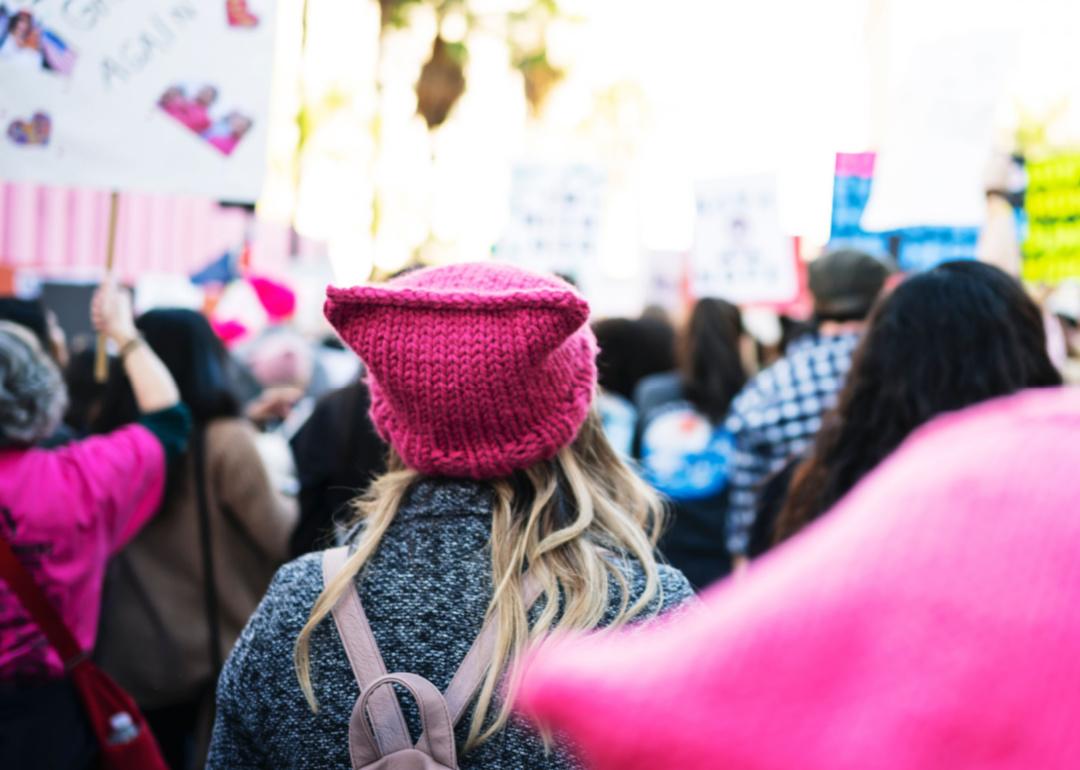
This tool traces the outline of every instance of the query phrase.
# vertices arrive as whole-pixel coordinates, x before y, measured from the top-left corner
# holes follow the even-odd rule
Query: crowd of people
[[[93,349],[69,356],[51,315],[35,301],[0,300],[0,533],[76,637],[81,654],[62,658],[10,586],[0,585],[0,767],[78,769],[98,766],[99,745],[69,673],[88,655],[132,695],[171,770],[352,767],[573,768],[587,760],[599,767],[866,767],[907,727],[915,747],[887,767],[969,767],[966,751],[1004,768],[1070,766],[1080,748],[1034,726],[995,737],[1002,722],[944,694],[958,671],[1003,664],[1019,642],[1007,623],[1024,601],[1001,570],[1017,560],[1050,565],[1020,569],[1047,593],[1030,605],[1054,607],[1080,591],[1060,552],[1080,537],[1061,501],[1080,496],[1080,480],[1063,470],[1080,451],[1060,444],[1080,405],[1064,384],[1050,343],[1071,328],[997,267],[973,261],[949,262],[913,276],[900,276],[885,258],[840,249],[810,262],[811,319],[780,319],[773,339],[755,339],[739,308],[719,298],[699,298],[679,320],[654,307],[637,319],[590,319],[589,303],[566,280],[492,262],[412,270],[384,283],[328,290],[326,317],[361,372],[342,388],[316,387],[314,352],[286,329],[238,356],[197,311],[157,308],[135,318],[128,295],[107,283],[93,297],[92,321],[114,350],[107,383],[92,382]],[[1047,651],[1080,640],[1077,623],[1046,613],[1015,619],[1018,628],[1049,635]],[[1053,471],[1008,477],[1006,453],[1026,454],[1020,440]],[[885,661],[901,638],[912,658],[948,650],[921,672]],[[808,731],[839,732],[865,706],[865,737],[811,741]],[[1021,703],[1038,689],[1014,668],[1000,673]],[[1079,686],[1075,664],[1041,662],[1042,673]],[[1039,534],[1025,555],[1008,536],[1024,520]],[[911,685],[926,701],[874,687]],[[890,612],[905,612],[919,630],[906,632]],[[966,718],[968,731],[960,742],[946,727]],[[949,442],[983,459],[949,455]],[[864,656],[843,667],[847,647]],[[578,632],[613,631],[579,642]],[[957,691],[978,695],[966,678]]]

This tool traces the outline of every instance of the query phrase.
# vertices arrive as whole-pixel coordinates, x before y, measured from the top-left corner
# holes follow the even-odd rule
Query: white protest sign
[[[798,276],[793,241],[782,232],[777,204],[776,179],[768,174],[701,182],[696,187],[697,214],[691,264],[691,290],[695,297],[719,297],[738,304],[781,303],[793,300],[798,295]]]
[[[648,250],[645,255],[647,274],[647,281],[645,293],[645,304],[660,307],[673,314],[677,313],[683,304],[685,275],[687,256],[685,252],[665,250]]]
[[[519,165],[513,171],[510,201],[510,218],[506,232],[496,248],[496,255],[501,259],[533,269],[570,274],[578,273],[584,263],[598,254],[606,179],[603,170],[593,166],[582,165]]]
[[[985,177],[992,155],[996,112],[1007,92],[1007,81],[1014,65],[1019,26],[1013,16],[1021,8],[1016,0],[996,4],[967,0],[943,4],[932,0],[906,0],[891,7],[890,66],[884,105],[883,137],[877,154],[873,188],[861,222],[862,230],[875,232],[922,226],[979,227],[986,221]]]
[[[251,201],[258,197],[266,162],[267,121],[274,34],[274,0],[43,0],[19,2],[0,0],[0,77],[3,99],[0,109],[0,175],[5,180],[203,195],[220,199]]]

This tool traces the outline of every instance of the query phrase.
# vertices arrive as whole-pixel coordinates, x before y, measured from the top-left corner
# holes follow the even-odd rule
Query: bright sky
[[[312,3],[304,75],[309,101],[332,91],[346,95],[345,105],[320,126],[304,168],[297,222],[300,231],[329,240],[336,271],[343,276],[362,277],[373,264],[390,270],[419,248],[432,260],[484,258],[505,227],[511,168],[520,161],[601,162],[608,170],[609,186],[599,269],[620,291],[636,281],[644,249],[688,249],[693,236],[693,182],[722,176],[764,172],[777,174],[782,226],[812,244],[827,241],[834,153],[877,148],[887,137],[887,116],[916,42],[952,30],[962,52],[986,29],[1008,28],[1018,53],[1001,49],[1010,74],[998,101],[998,137],[1017,121],[1018,103],[1040,115],[1063,103],[1055,128],[1058,143],[1080,140],[1080,100],[1066,98],[1080,91],[1080,68],[1071,37],[1080,26],[1080,3],[1066,0],[758,0],[738,3],[716,0],[578,0],[560,4],[579,21],[560,23],[549,31],[549,56],[570,75],[555,91],[540,122],[528,121],[519,78],[507,65],[508,53],[500,35],[476,31],[469,35],[468,89],[448,122],[432,137],[414,113],[413,85],[436,28],[433,17],[418,15],[411,30],[391,35],[383,57],[382,149],[376,153],[370,129],[377,109],[373,86],[376,67],[376,3]],[[522,3],[496,0],[471,0],[474,11],[493,11]],[[371,196],[380,189],[378,239],[371,240]],[[283,184],[264,201],[269,210],[288,208]],[[297,12],[300,0],[281,0],[284,19]],[[279,70],[296,69],[286,46]],[[290,137],[278,132],[283,153]]]

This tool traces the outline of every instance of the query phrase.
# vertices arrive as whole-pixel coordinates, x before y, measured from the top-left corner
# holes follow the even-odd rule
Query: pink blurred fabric
[[[523,713],[569,734],[593,768],[769,770],[1066,770],[1080,767],[1080,393],[1060,390],[1023,394],[940,419],[921,430],[819,523],[753,566],[743,582],[724,582],[706,595],[701,610],[637,635],[555,641],[535,654],[525,667],[517,705]]]
[[[261,304],[272,322],[280,322],[288,319],[295,313],[297,301],[296,292],[284,283],[260,276],[252,276],[248,278]]]
[[[325,316],[369,368],[373,423],[409,466],[425,474],[482,479],[504,476],[551,457],[574,439],[588,412],[596,385],[596,341],[586,322],[590,311],[586,300],[564,281],[507,265],[468,263],[418,270],[385,284],[341,289],[329,287]]]
[[[248,335],[249,329],[241,322],[234,320],[227,320],[221,321],[211,318],[210,323],[214,331],[226,346],[231,346]]]

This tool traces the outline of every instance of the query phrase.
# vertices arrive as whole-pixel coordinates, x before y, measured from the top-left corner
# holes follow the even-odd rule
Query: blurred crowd
[[[326,311],[337,336],[314,342],[282,325],[228,349],[202,313],[160,308],[135,316],[126,292],[106,284],[93,297],[93,324],[112,350],[105,382],[94,379],[95,348],[70,354],[53,315],[35,300],[0,300],[0,534],[55,608],[83,651],[132,695],[170,768],[392,767],[374,762],[422,750],[445,767],[578,767],[581,757],[515,716],[502,679],[536,641],[552,632],[614,627],[674,611],[663,632],[683,640],[718,687],[796,690],[799,649],[790,650],[789,675],[763,674],[757,683],[731,682],[697,633],[715,634],[718,649],[742,649],[723,634],[791,610],[798,588],[781,573],[801,570],[818,542],[829,554],[821,579],[898,591],[873,541],[881,532],[861,523],[880,515],[904,543],[903,511],[875,510],[874,485],[921,426],[971,407],[1038,388],[1071,407],[1059,394],[1080,350],[1079,311],[1066,289],[1036,302],[1016,279],[990,264],[962,260],[904,277],[885,259],[843,249],[810,262],[811,318],[750,314],[719,298],[698,299],[678,318],[651,307],[638,318],[589,319],[588,303],[564,280],[494,264],[428,268],[370,286],[331,290]],[[540,659],[522,689],[525,714],[580,738],[583,756],[609,767],[781,767],[794,755],[776,750],[777,764],[738,762],[765,740],[758,731],[730,724],[722,748],[693,744],[694,758],[634,760],[630,731],[619,728],[618,686],[661,681],[666,637],[624,639],[610,660],[585,646]],[[78,663],[55,651],[12,591],[0,587],[0,766],[92,768],[100,744],[68,675]],[[995,464],[953,474],[940,454],[935,473],[905,477],[913,495],[944,522],[971,509],[956,485],[981,483]],[[367,693],[369,682],[387,671],[415,672],[446,693],[452,723],[440,733],[424,708]],[[946,586],[919,587],[927,603],[990,577],[1001,537]],[[956,631],[963,666],[996,652],[993,600],[975,598],[986,650]],[[940,707],[907,737],[956,762],[907,767],[967,767],[963,746],[944,752],[934,726]],[[1001,767],[1022,767],[1039,733],[1018,728]],[[1017,476],[1003,521],[1024,512],[1041,491]],[[677,670],[670,681],[704,716],[717,705],[696,702],[692,670]],[[593,693],[610,718],[607,732],[574,709]],[[843,646],[875,635],[870,625],[851,636],[834,629],[832,643]],[[1057,474],[1054,493],[1080,495],[1075,476]],[[1048,420],[1031,419],[1029,436],[1035,452]],[[864,547],[880,561],[841,570]],[[872,687],[848,704],[874,714]],[[855,766],[880,766],[840,740]],[[701,607],[694,596],[734,573]],[[973,746],[993,731],[972,718]],[[1049,502],[1041,528],[1050,533],[1059,523]],[[688,740],[675,729],[648,744]],[[731,625],[718,632],[708,624],[722,613]],[[909,645],[944,644],[927,633]],[[408,678],[395,681],[425,702]],[[895,559],[919,559],[919,544]]]

